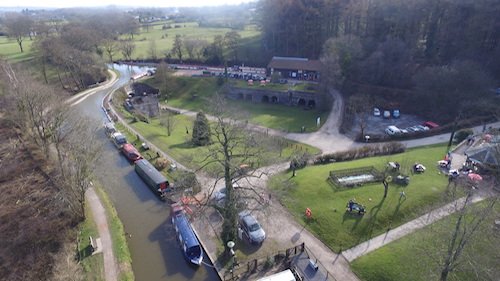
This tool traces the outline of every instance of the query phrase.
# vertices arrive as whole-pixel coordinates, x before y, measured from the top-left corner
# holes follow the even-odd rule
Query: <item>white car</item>
[[[381,116],[381,112],[379,108],[374,108],[373,110],[373,114],[374,116],[379,117]]]
[[[391,116],[391,112],[389,110],[385,110],[383,113],[383,117],[386,119],[389,119]]]
[[[389,126],[385,129],[386,134],[387,134],[391,136],[401,134],[401,130],[397,127],[393,125]]]

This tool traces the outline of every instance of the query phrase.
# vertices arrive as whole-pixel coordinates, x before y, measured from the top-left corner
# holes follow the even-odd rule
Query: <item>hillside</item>
[[[71,220],[71,216],[58,197],[58,189],[49,178],[46,173],[50,173],[50,165],[35,148],[21,142],[12,123],[0,117],[0,178],[0,236],[0,280],[49,280],[54,264],[55,256],[62,248],[65,242],[76,236],[70,230],[77,222]],[[56,174],[52,174],[50,178],[55,178]]]

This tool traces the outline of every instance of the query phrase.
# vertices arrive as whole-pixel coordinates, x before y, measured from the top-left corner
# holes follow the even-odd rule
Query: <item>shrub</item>
[[[472,129],[463,129],[458,131],[457,131],[454,136],[453,140],[456,144],[461,142],[467,138],[468,136],[473,135],[473,133]]]
[[[310,156],[306,153],[303,153],[305,154],[295,156],[291,159],[290,164],[290,170],[299,169],[304,168],[307,164],[308,160]]]
[[[171,162],[167,159],[162,157],[157,159],[156,160],[154,164],[155,168],[160,171],[164,170],[165,168],[169,167],[170,163]]]
[[[133,121],[135,122],[140,121],[145,123],[149,123],[149,118],[141,112],[136,110],[133,114],[134,114],[134,119]]]
[[[201,186],[197,179],[195,174],[194,172],[184,171],[180,171],[176,173],[175,179],[175,188],[184,190],[191,189],[193,194],[198,194],[201,190]]]
[[[326,164],[336,162],[348,161],[363,158],[375,156],[395,154],[405,152],[406,148],[402,143],[396,142],[388,142],[390,143],[378,144],[380,145],[365,146],[345,151],[337,152],[329,154],[320,155],[314,159],[314,164]]]

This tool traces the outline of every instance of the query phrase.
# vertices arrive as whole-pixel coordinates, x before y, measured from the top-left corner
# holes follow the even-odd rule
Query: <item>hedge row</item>
[[[334,162],[339,162],[352,160],[369,157],[375,156],[395,154],[405,152],[406,148],[402,143],[396,142],[389,142],[389,143],[370,145],[365,146],[345,151],[337,152],[329,154],[320,155],[314,159],[314,164],[326,164]]]

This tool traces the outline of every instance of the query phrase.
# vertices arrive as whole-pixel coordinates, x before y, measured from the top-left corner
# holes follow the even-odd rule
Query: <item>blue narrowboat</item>
[[[189,222],[183,207],[178,204],[172,204],[172,223],[175,229],[178,241],[186,259],[189,262],[196,265],[200,265],[203,259],[203,251],[201,246]]]

